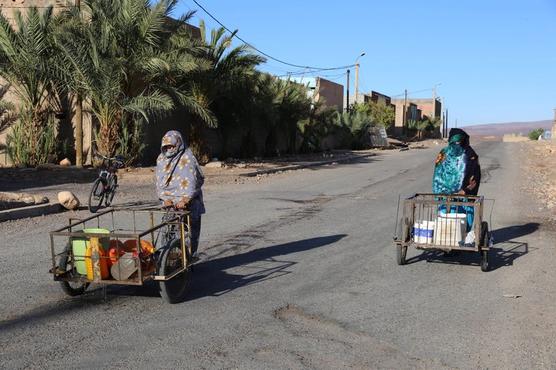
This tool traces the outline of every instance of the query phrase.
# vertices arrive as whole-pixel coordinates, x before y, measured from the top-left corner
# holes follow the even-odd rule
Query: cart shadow
[[[481,257],[479,253],[460,251],[455,251],[448,254],[441,251],[424,251],[423,253],[407,260],[406,263],[409,264],[425,261],[429,263],[435,263],[474,266],[480,267]],[[512,266],[515,260],[521,257],[529,252],[529,248],[528,243],[507,241],[491,247],[489,255],[489,271],[493,271],[501,267]]]
[[[513,240],[522,237],[531,234],[538,230],[540,225],[537,223],[527,223],[527,224],[512,226],[491,231],[495,244],[491,247],[489,255],[489,270],[492,271],[502,267],[512,266],[515,260],[530,252],[529,243]],[[479,253],[475,253],[463,251],[457,251],[450,253],[445,253],[441,251],[426,251],[405,261],[408,264],[416,263],[422,261],[433,263],[480,266],[481,261],[481,257]]]
[[[255,249],[248,252],[202,261],[192,266],[192,271],[189,291],[183,301],[189,301],[209,296],[220,296],[239,288],[284,276],[290,274],[289,268],[298,263],[280,257],[290,254],[322,247],[336,243],[348,235],[340,234],[328,236],[317,237]],[[119,286],[111,286],[108,291],[108,299],[112,296],[129,296],[160,297],[157,284],[151,283],[141,287]],[[233,273],[227,270],[241,268],[241,273]]]
[[[348,236],[345,234],[334,235],[312,238],[260,248],[243,253],[218,258],[201,262],[194,266],[190,289],[184,301],[189,301],[209,296],[219,296],[242,287],[287,275],[291,273],[288,268],[298,263],[279,258],[286,255],[318,248],[333,244]],[[88,310],[93,306],[103,306],[107,303],[127,296],[154,297],[161,299],[158,290],[157,284],[151,282],[141,287],[121,286],[112,286],[107,288],[106,300],[103,299],[102,288],[98,287],[77,298],[51,303],[5,320],[0,320],[0,333],[5,333],[23,327],[30,327],[43,324],[51,318]],[[225,270],[240,268],[242,273],[230,273]],[[104,309],[112,309],[110,305]]]
[[[244,253],[231,255],[211,260],[205,261],[194,266],[193,285],[185,300],[193,300],[208,296],[219,296],[239,288],[290,274],[289,268],[298,263],[281,257],[286,255],[318,248],[334,244],[348,235],[338,234],[329,236],[317,237],[255,249]],[[242,267],[240,273],[232,273],[226,270]]]

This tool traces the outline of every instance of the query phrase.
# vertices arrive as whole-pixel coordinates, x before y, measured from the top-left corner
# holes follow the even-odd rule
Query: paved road
[[[408,266],[396,266],[391,242],[398,195],[430,189],[431,165],[438,148],[387,153],[363,162],[273,176],[263,183],[228,186],[206,194],[208,212],[203,225],[205,261],[196,266],[188,301],[175,305],[165,305],[153,287],[133,289],[112,289],[106,303],[97,292],[75,300],[66,297],[48,275],[48,230],[65,223],[66,214],[0,224],[0,277],[3,285],[0,303],[0,368],[238,368],[242,369],[437,368],[552,368],[556,367],[555,317],[554,230],[536,217],[535,206],[529,203],[518,171],[519,155],[509,143],[479,143],[476,148],[480,155],[484,173],[483,195],[496,199],[493,217],[496,241],[492,272],[482,273],[474,256],[447,257],[411,251]],[[121,189],[129,195],[150,197],[150,189]],[[507,294],[522,296],[516,299],[503,297]]]

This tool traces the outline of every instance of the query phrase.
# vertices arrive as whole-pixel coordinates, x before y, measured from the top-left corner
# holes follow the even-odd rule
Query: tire
[[[92,213],[96,213],[101,206],[105,195],[104,186],[103,182],[101,178],[97,178],[93,184],[89,197],[88,204],[89,211]]]
[[[183,301],[189,285],[189,277],[190,271],[189,268],[167,281],[159,281],[159,288],[161,296],[165,301],[171,304]],[[172,275],[175,270],[183,268],[183,263],[181,245],[181,241],[178,239],[174,239],[161,251],[158,275],[167,276]]]
[[[402,246],[401,244],[397,244],[396,247],[396,256],[397,264],[400,265],[405,265],[406,263],[407,246]]]
[[[483,247],[488,247],[489,243],[490,235],[488,228],[488,223],[486,222],[482,222],[481,227],[481,233],[480,246]],[[489,269],[489,250],[487,249],[485,250],[481,250],[481,270],[486,273]]]
[[[406,265],[406,259],[407,251],[408,247],[398,243],[396,246],[396,260],[398,265]],[[402,228],[402,242],[407,243],[411,240],[411,235],[409,223],[409,219],[407,217],[403,219]]]
[[[82,295],[86,290],[90,284],[88,282],[80,283],[76,283],[65,281],[60,281],[61,288],[66,294],[72,297]],[[61,257],[59,268],[65,271],[72,271],[72,274],[78,275],[75,269],[69,270],[71,268],[71,264],[69,263],[71,254],[71,243],[68,243]]]
[[[114,174],[109,184],[107,192],[105,194],[105,206],[108,207],[111,205],[115,195],[117,187],[117,178]]]

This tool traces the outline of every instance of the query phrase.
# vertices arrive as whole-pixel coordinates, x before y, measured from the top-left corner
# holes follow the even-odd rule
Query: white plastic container
[[[466,236],[467,222],[467,215],[463,213],[451,213],[447,214],[440,214],[437,218],[435,227],[434,240],[434,245],[457,246],[464,242]]]
[[[421,239],[423,244],[433,244],[433,239],[436,226],[436,222],[434,221],[425,221],[421,223]]]
[[[415,222],[413,226],[413,239],[415,243],[421,243],[422,227],[420,222]]]

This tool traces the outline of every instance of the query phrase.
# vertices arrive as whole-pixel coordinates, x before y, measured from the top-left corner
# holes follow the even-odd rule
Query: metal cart
[[[188,211],[165,210],[157,208],[147,209],[136,209],[130,208],[109,210],[85,219],[70,218],[68,226],[50,232],[52,267],[51,271],[55,281],[59,281],[64,292],[71,296],[77,296],[83,294],[91,283],[101,284],[104,288],[108,285],[128,285],[141,286],[150,280],[158,283],[161,296],[170,304],[183,300],[189,283],[191,270],[191,252],[189,235],[190,220]]]
[[[418,193],[398,203],[398,213],[396,217],[396,231],[394,237],[394,244],[396,248],[396,257],[398,265],[404,265],[406,261],[407,248],[412,246],[422,250],[438,250],[447,252],[456,251],[476,252],[481,254],[481,271],[487,271],[489,267],[489,259],[490,235],[488,222],[483,221],[484,197],[480,196],[454,195],[446,195]],[[401,207],[401,219],[399,217]]]

